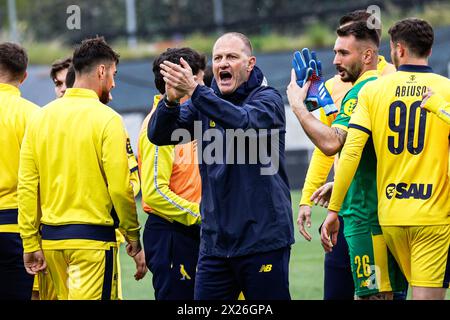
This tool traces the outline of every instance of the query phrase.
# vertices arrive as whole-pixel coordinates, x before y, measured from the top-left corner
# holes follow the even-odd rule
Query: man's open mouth
[[[226,71],[221,71],[219,74],[220,79],[222,82],[226,82],[232,79],[232,74],[230,72]]]

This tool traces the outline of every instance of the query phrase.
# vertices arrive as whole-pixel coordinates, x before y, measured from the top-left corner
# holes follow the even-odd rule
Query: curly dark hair
[[[0,73],[7,74],[11,81],[16,81],[22,78],[26,71],[28,64],[28,57],[25,49],[21,46],[14,43],[6,42],[0,44]]]
[[[56,74],[60,71],[66,69],[68,69],[72,64],[72,58],[68,57],[70,58],[67,58],[55,61],[52,65],[51,68],[50,75],[50,77],[53,81],[56,77]]]
[[[167,60],[173,63],[180,64],[180,58],[182,58],[188,63],[191,68],[194,75],[195,75],[201,70],[205,70],[207,61],[206,55],[199,53],[193,49],[184,47],[185,48],[169,48],[155,59],[153,63],[153,71],[155,78],[155,85],[158,90],[161,94],[165,94],[165,83],[163,77],[160,72],[160,64]]]
[[[110,66],[112,63],[119,64],[120,55],[113,50],[105,41],[104,37],[96,37],[89,39],[83,40],[81,44],[74,51],[72,60],[74,68],[77,73],[81,73],[90,72],[93,68],[99,64],[104,63]]]
[[[406,18],[394,24],[389,30],[392,42],[395,43],[401,42],[409,49],[412,54],[419,58],[428,57],[432,48],[434,40],[434,32],[432,26],[427,21],[416,18]]]
[[[65,81],[66,83],[66,88],[72,88],[75,82],[76,76],[75,71],[73,65],[71,65],[68,70]]]

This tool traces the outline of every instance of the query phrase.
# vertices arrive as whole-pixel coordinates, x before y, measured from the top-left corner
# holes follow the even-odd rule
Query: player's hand
[[[313,72],[313,70],[310,66],[309,64],[310,60],[309,54],[305,56],[303,53],[306,50],[310,51],[309,50],[304,48],[301,54],[299,51],[295,51],[292,63],[293,70],[295,71],[295,75],[296,83],[297,83],[299,87],[304,87],[304,86],[311,76]]]
[[[26,270],[27,273],[31,275],[35,275],[39,273],[39,272],[43,272],[46,273],[47,264],[42,250],[40,250],[35,252],[29,253],[25,253],[23,254],[24,266]]]
[[[126,246],[126,251],[129,256],[134,258],[142,249],[141,244],[139,240],[135,241],[127,239],[126,239],[128,243]]]
[[[322,66],[320,61],[319,61],[315,52],[311,51],[307,48],[303,48],[300,54],[293,57],[298,60],[300,58],[303,63],[307,65],[312,71],[312,73],[309,79],[311,81],[311,85],[308,92],[305,103],[309,111],[312,111],[320,107],[324,109],[325,113],[327,116],[337,112],[338,111],[333,101],[331,96],[325,86],[325,81],[322,75]]]
[[[331,252],[334,245],[336,245],[340,224],[338,217],[338,213],[333,211],[328,211],[327,216],[322,226],[321,231],[321,243],[326,253],[327,252]]]
[[[194,76],[191,68],[187,62],[182,58],[180,58],[180,65],[173,63],[169,61],[164,61],[160,66],[161,70],[164,80],[168,85],[184,95],[191,97],[195,89],[198,85]]]
[[[331,196],[334,183],[335,182],[328,182],[314,192],[310,200],[312,201],[317,205],[321,206],[325,208],[328,208],[329,203]]]
[[[186,95],[184,93],[179,91],[166,83],[165,85],[165,89],[168,100],[172,102],[178,101]]]
[[[300,205],[298,214],[297,223],[299,230],[300,234],[308,241],[311,241],[312,237],[309,232],[305,229],[305,223],[306,221],[306,225],[309,229],[311,226],[311,207],[307,205]]]
[[[296,73],[293,68],[291,71],[291,81],[287,88],[287,91],[286,91],[289,103],[294,113],[303,111],[307,111],[306,105],[304,104],[307,94],[309,88],[311,83],[308,80],[302,87],[298,86]]]
[[[136,272],[134,276],[135,280],[138,281],[145,277],[146,274],[148,270],[147,269],[144,250],[141,250],[138,254],[133,257],[134,260],[136,265]]]
[[[430,87],[429,86],[427,92],[426,92],[422,95],[422,99],[423,99],[420,106],[421,108],[426,110],[429,111],[426,107],[426,103],[431,97],[434,93]]]

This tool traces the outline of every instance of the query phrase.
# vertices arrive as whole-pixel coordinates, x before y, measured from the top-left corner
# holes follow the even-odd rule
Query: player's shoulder
[[[334,75],[334,76],[325,81],[325,85],[330,87],[332,88],[335,84],[340,82],[342,81],[339,75]]]
[[[15,108],[14,109],[14,113],[16,120],[24,124],[27,123],[28,126],[29,121],[37,117],[37,114],[42,110],[39,106],[32,102],[20,96],[16,96],[12,99],[15,99],[14,104]]]
[[[40,109],[40,107],[34,103],[27,99],[20,96],[16,96],[18,97],[13,97],[16,99],[17,105],[21,107],[23,109],[28,112],[31,112]]]
[[[123,117],[115,110],[111,107],[106,105],[99,101],[95,101],[96,105],[95,107],[96,109],[97,119],[101,122],[107,124],[111,122],[119,123],[123,124]]]
[[[392,74],[396,72],[397,71],[394,65],[385,61],[385,63],[380,66],[381,68],[379,71],[380,76],[384,76]]]
[[[377,77],[378,78],[372,81],[367,81],[361,89],[360,92],[365,92],[378,91],[389,88],[392,84],[393,83],[397,81],[397,73],[391,73],[386,75]]]
[[[433,82],[433,84],[439,85],[448,89],[450,84],[450,79],[446,77],[439,74],[434,73],[430,73],[429,75]]]

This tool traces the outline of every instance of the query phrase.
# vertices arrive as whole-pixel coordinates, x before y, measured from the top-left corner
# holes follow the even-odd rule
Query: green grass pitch
[[[297,228],[296,221],[298,213],[298,205],[300,197],[300,192],[292,192],[293,213],[296,243],[292,246],[290,265],[290,290],[292,299],[297,300],[321,300],[323,297],[323,269],[324,251],[320,244],[320,238],[318,232],[318,228],[325,218],[326,212],[323,208],[317,207],[313,207],[312,220],[312,225],[310,229],[310,233],[313,238],[311,242],[307,242],[299,233]],[[133,260],[127,256],[124,245],[121,246],[120,254],[122,273],[122,287],[124,300],[154,300],[154,291],[152,285],[152,275],[149,271],[145,278],[138,282],[134,280],[135,265]],[[138,203],[140,225],[145,225],[146,215]],[[447,300],[450,299],[450,291],[447,294]],[[409,300],[411,290],[409,290]]]

